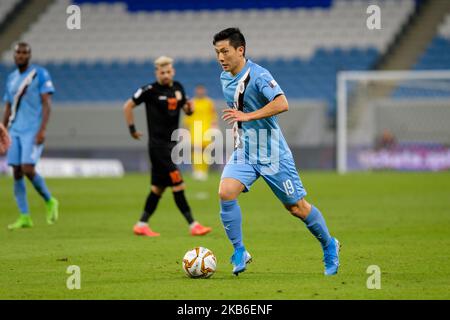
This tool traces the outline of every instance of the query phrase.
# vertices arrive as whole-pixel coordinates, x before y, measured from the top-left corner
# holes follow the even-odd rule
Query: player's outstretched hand
[[[7,130],[4,126],[4,125],[0,123],[0,154],[5,154],[11,144],[11,140]]]
[[[140,140],[143,135],[144,134],[138,131],[135,132],[131,133],[130,133],[133,138],[137,140]]]
[[[248,114],[238,110],[230,108],[225,109],[221,112],[223,112],[222,119],[228,123],[228,124],[232,124],[236,122],[245,122],[250,120]]]

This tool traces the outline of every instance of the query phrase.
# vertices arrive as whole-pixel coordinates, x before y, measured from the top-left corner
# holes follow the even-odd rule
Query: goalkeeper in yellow
[[[193,178],[202,181],[207,180],[209,166],[207,162],[210,160],[203,156],[203,150],[211,141],[211,139],[205,137],[205,132],[212,128],[217,128],[217,116],[213,100],[207,96],[207,91],[204,85],[197,85],[195,88],[195,96],[192,100],[195,112],[189,117],[184,117],[184,124],[190,132],[193,150],[192,164],[193,172]]]

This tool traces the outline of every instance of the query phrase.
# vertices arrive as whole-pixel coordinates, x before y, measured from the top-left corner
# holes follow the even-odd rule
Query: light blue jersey
[[[272,117],[235,124],[235,128],[240,127],[242,134],[236,138],[235,143],[236,148],[224,168],[221,179],[232,178],[241,182],[244,186],[244,192],[249,191],[251,186],[261,176],[283,204],[294,204],[306,196],[306,192],[298,175],[292,154],[278,124],[276,115]],[[228,72],[223,72],[221,76],[222,87],[226,101],[229,106],[247,113],[262,108],[279,95],[284,93],[268,71],[247,59],[244,69],[234,77]]]
[[[229,72],[222,72],[220,77],[224,96],[228,106],[242,111],[247,113],[255,111],[263,107],[279,95],[284,94],[280,87],[268,71],[250,60],[246,60],[246,64],[239,74],[234,76]],[[292,155],[279,126],[276,115],[268,118],[235,124],[240,130],[241,134],[237,139],[235,146],[243,149],[245,156],[245,160],[253,164],[260,163],[268,163],[292,157]]]
[[[299,217],[298,210],[307,203],[301,201],[307,194],[298,174],[292,154],[281,132],[276,117],[272,117],[240,123],[234,123],[233,128],[235,149],[222,172],[221,181],[237,180],[241,183],[243,192],[248,192],[255,181],[261,176],[272,191],[291,213]],[[267,70],[247,59],[244,67],[239,74],[233,76],[228,72],[222,72],[221,79],[222,87],[226,101],[229,107],[248,113],[255,111],[264,107],[279,95],[284,93]],[[242,222],[242,212],[236,198],[227,198],[234,187],[225,187],[225,197],[221,193],[220,210],[220,217],[227,236],[235,249],[231,259],[233,267],[233,274],[237,275],[246,270],[247,265],[251,260],[251,256],[246,249],[243,241]],[[325,275],[336,275],[339,265],[339,243],[336,239],[331,237],[322,214],[315,206],[311,206],[310,212],[302,218],[308,229],[321,244],[324,252]],[[239,29],[225,29],[218,36],[231,33],[241,35]],[[231,183],[224,183],[235,187],[235,182]],[[242,136],[238,133],[242,128]]]
[[[54,93],[55,90],[49,74],[47,70],[41,67],[34,65],[30,65],[25,72],[21,73],[17,69],[8,76],[6,84],[6,90],[4,96],[4,101],[10,103],[11,107],[11,115],[8,122],[8,128],[12,142],[7,154],[8,165],[17,166],[23,164],[31,164],[35,165],[39,160],[42,154],[44,148],[44,144],[36,145],[36,135],[41,127],[42,119],[42,104],[41,95],[45,93]]]
[[[8,76],[6,84],[6,89],[3,100],[10,103],[11,107],[11,116],[8,125],[10,135],[15,136],[33,134],[37,133],[41,125],[42,119],[42,106],[41,95],[45,93],[54,93],[55,90],[50,75],[46,69],[35,65],[30,65],[25,72],[21,73],[17,69]]]

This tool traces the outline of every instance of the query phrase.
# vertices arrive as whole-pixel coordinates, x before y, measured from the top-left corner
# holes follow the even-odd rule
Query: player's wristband
[[[134,124],[130,124],[132,125],[129,125],[129,131],[131,135],[132,133],[132,135],[137,132],[136,128]]]

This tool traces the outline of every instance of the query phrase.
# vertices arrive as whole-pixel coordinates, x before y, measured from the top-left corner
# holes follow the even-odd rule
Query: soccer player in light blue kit
[[[225,100],[230,108],[226,109],[222,118],[234,127],[235,149],[223,171],[219,188],[221,219],[228,237],[235,249],[231,259],[235,276],[244,271],[251,260],[251,256],[245,248],[242,238],[242,217],[237,198],[241,192],[247,192],[255,181],[261,176],[290,213],[304,222],[309,230],[321,244],[324,255],[325,275],[333,275],[338,272],[340,243],[331,236],[321,212],[305,200],[306,192],[297,173],[292,154],[282,134],[277,121],[276,115],[288,110],[288,103],[282,90],[267,70],[245,58],[245,38],[238,28],[228,28],[216,34],[213,41],[218,61],[222,67],[221,82]]]
[[[7,226],[11,230],[32,226],[26,192],[26,187],[24,175],[28,178],[37,191],[45,201],[47,213],[47,223],[52,224],[58,219],[58,202],[50,193],[43,178],[36,172],[35,167],[43,151],[46,129],[50,113],[51,96],[55,90],[49,74],[47,70],[36,65],[30,65],[31,49],[27,43],[21,42],[14,47],[14,58],[17,69],[10,74],[7,79],[4,100],[6,104],[3,123],[8,129],[11,140],[11,144],[7,153],[8,165],[13,166],[14,182],[14,195],[20,211],[20,217],[16,222]]]

